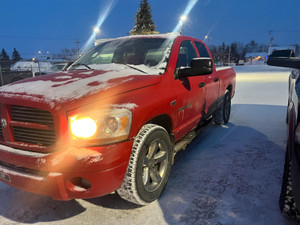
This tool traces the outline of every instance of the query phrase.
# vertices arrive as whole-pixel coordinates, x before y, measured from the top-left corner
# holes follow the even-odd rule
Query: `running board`
[[[194,130],[188,133],[188,134],[175,144],[174,149],[173,156],[173,160],[172,164],[174,164],[174,160],[176,153],[177,153],[182,150],[185,150],[188,144],[190,144],[197,135],[198,134],[209,124],[210,124],[212,120],[211,118],[209,119],[204,121],[198,124],[200,125]]]
[[[175,144],[174,149],[174,153],[175,155],[178,151],[182,150],[186,150],[184,149],[186,148],[188,144],[190,144],[195,137],[196,137],[197,133],[195,130],[191,132]]]

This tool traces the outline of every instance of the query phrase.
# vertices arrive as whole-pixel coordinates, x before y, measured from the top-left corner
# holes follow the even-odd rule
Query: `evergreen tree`
[[[246,44],[245,48],[246,48],[247,53],[252,53],[257,51],[258,47],[258,43],[257,43],[253,40],[250,41],[250,42]]]
[[[230,61],[234,63],[238,63],[239,59],[239,57],[237,51],[237,43],[235,42],[231,44],[230,49]]]
[[[219,46],[218,51],[220,62],[223,64],[227,62],[228,62],[228,55],[226,51],[226,46],[224,42],[223,42],[221,46]]]
[[[9,56],[3,48],[2,49],[0,56],[0,61],[9,61]]]
[[[15,62],[20,61],[22,59],[19,53],[16,49],[15,47],[12,54],[12,60]]]
[[[230,64],[231,62],[231,50],[229,46],[230,45],[226,45],[226,47],[224,61],[226,64]]]
[[[210,49],[210,50],[213,58],[216,64],[217,63],[221,60],[220,59],[219,56],[217,52],[216,46],[212,46],[208,48]]]
[[[152,10],[150,5],[148,2],[148,0],[141,0],[139,9],[138,10],[136,15],[135,16],[135,21],[134,26],[130,32],[131,35],[146,34],[155,34],[159,32],[155,31],[156,27],[154,24],[152,17]]]
[[[0,54],[0,68],[2,71],[3,72],[9,71],[10,70],[11,62],[9,58],[9,56],[3,48],[2,49],[2,50]]]

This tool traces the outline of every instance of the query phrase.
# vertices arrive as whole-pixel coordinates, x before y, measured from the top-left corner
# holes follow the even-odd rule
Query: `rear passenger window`
[[[193,58],[197,58],[197,55],[194,47],[191,41],[183,41],[181,44],[177,62],[177,68],[182,67],[187,67],[191,66],[191,62]]]
[[[200,42],[195,42],[195,44],[197,48],[201,58],[206,57],[210,57],[208,52],[205,46],[205,45]]]

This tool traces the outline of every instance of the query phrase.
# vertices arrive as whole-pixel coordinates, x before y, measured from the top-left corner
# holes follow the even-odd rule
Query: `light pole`
[[[94,27],[93,29],[94,37],[94,44],[96,40],[96,38],[98,33],[100,33],[100,29],[98,27]]]
[[[80,44],[79,40],[75,40],[77,41],[75,42],[77,46],[77,59],[78,59],[80,54],[79,51],[79,42]]]
[[[182,15],[180,18],[179,25],[180,23],[180,29],[179,32],[181,36],[182,33],[182,29],[184,22],[186,22],[188,18],[186,15]]]
[[[40,76],[41,74],[40,65],[39,60],[35,59],[37,58],[32,58],[33,63],[34,62],[37,62],[38,66],[38,70]],[[35,73],[33,71],[33,77],[35,77]]]

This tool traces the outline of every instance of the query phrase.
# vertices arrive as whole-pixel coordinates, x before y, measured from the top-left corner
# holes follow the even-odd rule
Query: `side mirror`
[[[288,67],[298,69],[300,69],[300,59],[299,57],[295,57],[293,50],[276,50],[268,57],[267,64],[271,66]]]
[[[193,76],[198,76],[210,74],[213,72],[213,64],[211,58],[194,58],[191,62],[191,67],[181,67],[176,70],[175,77],[176,79],[181,78],[183,78]]]

